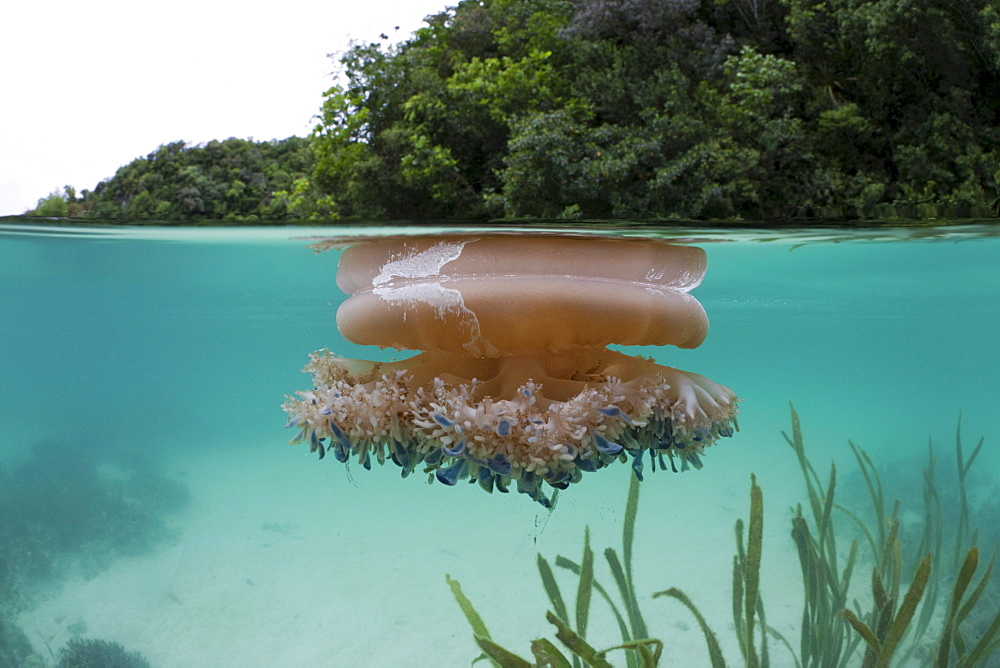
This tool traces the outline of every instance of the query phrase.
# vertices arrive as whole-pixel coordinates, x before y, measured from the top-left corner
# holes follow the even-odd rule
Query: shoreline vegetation
[[[1000,70],[1000,7],[986,0],[931,0],[917,5],[881,0],[465,0],[432,16],[406,42],[357,43],[339,58],[340,81],[326,92],[312,136],[260,142],[232,138],[200,145],[169,143],[119,169],[113,177],[79,193],[70,186],[44,197],[27,215],[99,222],[173,221],[187,223],[371,220],[615,219],[725,223],[744,221],[868,221],[891,219],[996,219],[1000,213]]]

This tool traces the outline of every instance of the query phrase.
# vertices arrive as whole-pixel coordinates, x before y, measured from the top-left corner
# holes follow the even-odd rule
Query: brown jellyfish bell
[[[343,464],[355,457],[364,468],[390,460],[407,476],[419,468],[447,486],[467,478],[487,491],[507,492],[511,486],[547,507],[550,503],[542,483],[559,490],[615,462],[629,462],[641,481],[645,457],[654,468],[701,468],[704,449],[736,429],[737,398],[730,389],[697,375],[608,349],[609,344],[699,346],[708,334],[708,319],[701,304],[687,292],[701,283],[707,264],[703,249],[648,239],[500,235],[392,238],[366,241],[349,246],[341,256],[336,283],[349,297],[337,311],[337,324],[344,337],[355,343],[424,351],[403,361],[381,362],[345,359],[321,349],[303,370],[313,376],[314,388],[287,399],[283,407],[298,433],[291,443],[306,442],[322,458],[328,449]],[[335,247],[334,239],[318,248]]]

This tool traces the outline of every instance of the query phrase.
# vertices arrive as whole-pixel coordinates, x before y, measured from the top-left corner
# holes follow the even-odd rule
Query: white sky
[[[408,38],[427,15],[439,12],[458,0],[287,0],[278,3],[219,0],[173,0],[169,2],[137,2],[133,0],[16,0],[6,4],[0,19],[0,215],[19,214],[35,206],[38,199],[66,185],[89,190],[120,167],[166,143],[179,140],[195,143],[234,137],[268,140],[309,133],[335,66],[326,54],[344,51],[351,40],[374,41],[383,31],[393,42]]]

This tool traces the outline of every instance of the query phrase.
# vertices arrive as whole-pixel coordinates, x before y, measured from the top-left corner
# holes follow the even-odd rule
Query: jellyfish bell
[[[690,348],[700,345],[708,331],[708,319],[700,304],[686,292],[700,283],[705,271],[705,254],[701,248],[635,241],[546,237],[505,237],[422,239],[402,242],[382,241],[345,249],[338,270],[338,287],[352,296],[338,309],[337,322],[341,333],[351,342],[403,349],[447,351],[474,357],[493,357],[541,351],[622,344],[673,345]]]
[[[305,371],[313,375],[314,388],[287,399],[288,426],[300,429],[292,442],[306,442],[323,457],[329,449],[341,463],[354,458],[364,467],[392,460],[405,477],[419,468],[448,486],[466,478],[490,492],[515,489],[548,506],[544,485],[560,490],[615,462],[629,462],[640,480],[646,460],[654,468],[700,468],[705,448],[736,429],[736,397],[731,390],[706,378],[609,349],[609,345],[671,345],[693,349],[705,339],[709,321],[702,306],[687,292],[700,284],[707,266],[703,249],[656,240],[528,236],[386,238],[350,246],[341,254],[337,284],[349,296],[337,312],[340,333],[355,343],[422,351],[409,359],[387,363],[343,359],[324,350],[313,353]]]

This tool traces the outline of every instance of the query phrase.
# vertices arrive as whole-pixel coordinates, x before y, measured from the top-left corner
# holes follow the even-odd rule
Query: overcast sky
[[[112,176],[119,167],[165,143],[180,140],[196,143],[235,137],[265,140],[309,133],[335,66],[326,54],[345,50],[351,40],[373,41],[383,32],[396,42],[408,38],[426,16],[455,4],[458,0],[285,0],[281,2],[240,2],[221,0],[176,0],[146,3],[133,0],[17,0],[6,4],[0,24],[0,215],[19,214],[35,206],[39,198],[67,184],[85,190]]]

